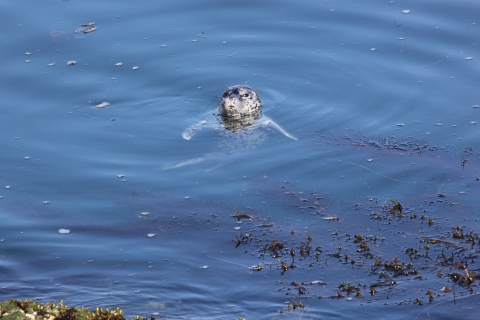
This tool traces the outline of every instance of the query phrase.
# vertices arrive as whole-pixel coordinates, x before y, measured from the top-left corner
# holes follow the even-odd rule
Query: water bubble
[[[135,67],[132,67],[133,72],[134,71],[139,69],[139,67],[137,66],[133,66]]]
[[[143,216],[148,216],[149,214],[149,212],[141,212],[140,214]]]
[[[24,157],[25,160],[28,160],[32,158],[29,156]]]
[[[68,66],[72,66],[77,64],[77,61],[68,61],[67,64]]]
[[[200,268],[202,269],[207,269],[210,267],[206,265],[205,265]]]
[[[49,63],[48,66],[50,66],[50,67],[55,65],[55,63]]]
[[[240,230],[242,228],[240,227],[235,227],[234,230]]]
[[[122,174],[117,175],[118,178],[122,178],[125,176]]]
[[[123,63],[121,62],[119,62],[114,65],[118,67],[119,67],[123,65]]]
[[[69,234],[70,232],[70,230],[68,229],[60,229],[58,230],[59,234]]]
[[[441,123],[437,123],[434,125],[439,126],[443,126],[443,124]]]
[[[156,234],[152,233],[148,234],[147,235],[148,238],[152,238],[156,236]]]
[[[475,121],[471,121],[470,124],[473,124],[471,125],[478,123]]]
[[[402,13],[407,14],[411,12],[411,10],[403,10]]]
[[[469,61],[467,60],[471,60],[474,58],[472,57],[467,57],[463,59],[465,60]]]
[[[370,51],[376,51],[376,48],[371,48]]]
[[[32,54],[29,52],[25,52],[25,55],[30,56]]]
[[[10,189],[12,187],[8,185],[4,187],[6,188],[4,189]]]
[[[472,108],[480,108],[480,106],[478,105],[473,105]]]
[[[30,63],[32,61],[30,60],[25,60],[25,63]]]
[[[185,196],[185,197],[183,198],[187,200],[191,198],[189,196]]]
[[[50,204],[50,202],[48,201],[43,201],[43,204]]]

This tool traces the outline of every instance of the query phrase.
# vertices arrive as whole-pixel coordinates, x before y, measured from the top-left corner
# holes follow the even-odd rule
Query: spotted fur
[[[254,89],[247,85],[236,85],[227,88],[223,94],[218,109],[219,114],[223,117],[236,119],[248,116],[258,116],[261,110],[262,104],[259,95]]]

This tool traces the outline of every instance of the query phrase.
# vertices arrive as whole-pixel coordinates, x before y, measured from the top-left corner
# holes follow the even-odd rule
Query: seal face
[[[258,94],[254,89],[247,85],[236,85],[227,88],[223,94],[218,109],[219,114],[225,119],[238,119],[248,117],[258,118],[261,111],[262,104]]]

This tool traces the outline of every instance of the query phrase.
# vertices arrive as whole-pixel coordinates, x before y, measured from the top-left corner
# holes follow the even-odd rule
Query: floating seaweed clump
[[[122,310],[118,308],[114,310],[98,308],[91,312],[88,308],[67,307],[62,300],[58,306],[55,302],[49,302],[44,304],[28,299],[23,301],[15,299],[0,303],[0,318],[7,320],[91,320],[126,320]],[[133,320],[145,320],[147,319],[136,315]],[[153,316],[150,320],[154,320]]]
[[[453,209],[457,214],[464,212],[466,207],[457,205],[449,195],[441,194],[423,195],[420,199],[382,200],[369,196],[363,201],[356,201],[353,208],[348,204],[331,208],[325,206],[326,196],[318,197],[316,192],[290,190],[282,184],[279,188],[283,194],[282,207],[291,203],[299,215],[308,215],[303,236],[298,226],[288,221],[285,226],[269,216],[268,223],[255,224],[263,218],[258,213],[250,224],[252,229],[234,238],[233,243],[247,247],[244,252],[261,259],[266,272],[278,272],[278,276],[290,278],[284,280],[276,279],[274,284],[282,286],[276,291],[291,297],[306,299],[331,298],[373,302],[387,299],[398,305],[432,303],[434,299],[454,302],[457,297],[467,294],[476,295],[474,284],[480,280],[480,269],[475,264],[480,252],[480,238],[474,230],[464,230],[465,226],[451,226],[451,222],[442,223],[442,216],[450,217]],[[329,281],[312,281],[308,271],[313,271],[315,278],[320,277]],[[297,308],[289,307],[288,312]],[[249,234],[248,241],[244,235]],[[309,206],[301,205],[309,202]]]

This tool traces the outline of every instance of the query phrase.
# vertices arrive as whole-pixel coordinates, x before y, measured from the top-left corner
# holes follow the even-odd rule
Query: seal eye
[[[242,97],[248,98],[249,96],[249,94],[247,93],[243,94],[242,93]]]

